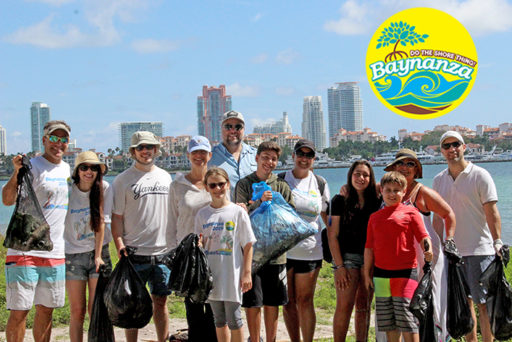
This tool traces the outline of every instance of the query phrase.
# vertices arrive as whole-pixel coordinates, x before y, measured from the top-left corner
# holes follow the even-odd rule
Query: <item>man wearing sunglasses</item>
[[[129,256],[144,284],[148,283],[153,303],[153,317],[159,342],[165,341],[169,333],[168,311],[166,303],[167,297],[171,292],[166,286],[171,272],[162,262],[164,256],[169,250],[170,242],[167,237],[169,191],[172,180],[170,174],[164,170],[154,165],[155,159],[160,153],[160,143],[153,133],[146,131],[134,132],[131,138],[130,154],[136,163],[116,177],[113,184],[114,194],[114,205],[112,213],[112,234],[119,254],[127,255],[125,249],[128,245],[137,249],[134,254]],[[138,329],[126,329],[125,333],[127,342],[137,342]]]
[[[245,124],[243,115],[236,111],[227,111],[223,116],[221,126],[223,142],[214,147],[212,151],[212,157],[207,166],[217,166],[223,168],[228,174],[230,182],[230,189],[231,197],[233,197],[235,187],[237,182],[241,179],[256,171],[256,149],[248,145],[243,142]]]
[[[42,141],[44,148],[43,154],[30,159],[31,171],[33,178],[32,185],[45,218],[50,227],[50,237],[53,243],[53,251],[32,251],[24,252],[8,248],[5,267],[6,273],[6,306],[10,313],[6,328],[7,341],[24,341],[26,321],[29,310],[35,305],[35,312],[33,334],[35,341],[49,341],[51,336],[52,320],[53,309],[64,306],[65,298],[65,268],[64,237],[64,224],[68,206],[68,180],[70,176],[70,166],[61,159],[67,150],[71,128],[63,121],[52,120],[46,123],[43,129],[44,134]],[[17,155],[13,160],[14,170],[13,174],[2,190],[2,200],[5,205],[12,205],[16,203],[17,193],[17,176],[22,164],[22,155]]]
[[[461,135],[455,131],[447,131],[441,137],[440,141],[441,151],[448,164],[448,168],[436,175],[433,181],[433,189],[439,193],[453,209],[456,218],[457,226],[454,236],[454,240],[459,251],[463,258],[464,264],[462,269],[468,282],[471,298],[468,298],[473,318],[475,322],[473,331],[466,336],[466,341],[477,341],[476,325],[476,318],[473,306],[473,301],[478,305],[480,316],[479,322],[483,341],[493,341],[483,290],[478,283],[481,274],[493,260],[496,254],[500,254],[500,250],[503,244],[500,238],[501,234],[501,219],[496,205],[498,198],[495,185],[489,173],[484,169],[465,160],[464,155],[466,146]],[[437,231],[442,231],[442,224],[436,214],[434,218],[434,225]]]

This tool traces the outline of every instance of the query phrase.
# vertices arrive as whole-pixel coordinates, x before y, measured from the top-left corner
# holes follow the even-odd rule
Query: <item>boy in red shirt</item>
[[[381,192],[385,203],[385,207],[371,215],[368,223],[364,259],[364,280],[367,287],[375,288],[377,323],[379,331],[385,331],[389,342],[399,341],[402,333],[405,341],[419,341],[418,322],[409,310],[410,301],[418,284],[417,264],[415,246],[415,238],[424,249],[425,241],[429,242],[423,256],[428,261],[432,261],[431,242],[429,236],[425,229],[421,215],[416,208],[401,203],[405,194],[407,182],[404,176],[394,171],[385,174],[381,180]],[[373,283],[371,276],[373,269]]]

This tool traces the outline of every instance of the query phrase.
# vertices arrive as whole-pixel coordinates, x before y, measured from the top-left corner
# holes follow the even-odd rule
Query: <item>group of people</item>
[[[167,299],[170,292],[167,286],[171,271],[163,262],[164,257],[190,233],[199,234],[213,277],[213,288],[206,303],[185,302],[190,341],[243,341],[241,307],[245,309],[250,341],[261,341],[262,307],[266,341],[276,341],[279,306],[283,306],[284,321],[292,341],[313,341],[316,322],[313,298],[323,256],[321,230],[326,226],[337,298],[333,327],[335,341],[345,341],[354,305],[356,341],[367,341],[371,301],[375,293],[378,336],[389,341],[418,341],[418,325],[408,306],[419,279],[423,262],[433,262],[435,335],[439,341],[447,341],[446,318],[446,272],[442,243],[447,240],[455,243],[464,258],[464,268],[471,292],[469,302],[478,304],[482,339],[491,342],[492,336],[485,307],[485,297],[478,284],[479,276],[502,247],[496,188],[488,172],[464,159],[465,144],[461,134],[448,130],[440,140],[441,151],[449,167],[434,178],[433,190],[417,182],[422,176],[422,165],[413,151],[403,148],[384,170],[388,171],[377,184],[371,164],[363,160],[355,162],[349,170],[346,185],[331,199],[326,180],[312,172],[316,151],[312,141],[299,140],[293,150],[293,170],[274,174],[282,150],[274,141],[262,142],[257,149],[243,143],[245,123],[242,113],[230,110],[222,116],[222,142],[213,148],[207,138],[197,135],[190,140],[187,153],[192,168],[186,173],[177,173],[173,181],[169,174],[154,164],[160,152],[160,142],[151,132],[141,131],[133,134],[129,148],[134,164],[115,178],[111,186],[102,178],[108,169],[92,151],[78,154],[73,171],[62,159],[68,145],[71,128],[63,121],[50,121],[44,126],[43,154],[32,159],[33,187],[50,228],[54,249],[50,252],[8,250],[6,261],[6,302],[10,313],[6,331],[7,341],[23,341],[28,311],[36,305],[33,334],[36,341],[50,341],[53,308],[63,307],[67,290],[70,307],[70,341],[82,341],[84,316],[91,310],[100,265],[112,268],[107,244],[113,240],[119,255],[127,255],[125,247],[136,247],[135,253],[129,256],[142,280],[148,284],[153,302],[153,318],[159,342],[169,338]],[[256,241],[249,215],[264,202],[272,199],[272,192],[279,192],[301,218],[316,228],[317,233],[305,239],[286,253],[271,260],[255,272],[251,270],[253,245]],[[1,191],[4,205],[14,205],[17,195],[17,175],[22,165],[20,155],[13,158],[15,171]],[[253,184],[264,181],[273,191],[265,191],[260,199],[253,200]],[[137,329],[126,329],[126,340],[137,341]],[[468,341],[476,341],[476,323],[474,331],[466,337]]]

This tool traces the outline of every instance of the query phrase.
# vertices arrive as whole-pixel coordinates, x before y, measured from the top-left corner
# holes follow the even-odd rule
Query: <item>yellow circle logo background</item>
[[[471,37],[463,25],[450,15],[432,8],[412,8],[395,14],[382,23],[371,39],[366,56],[366,68],[368,80],[372,89],[381,102],[392,111],[403,116],[415,119],[429,119],[441,116],[456,108],[470,92],[476,78],[478,66],[476,48]]]

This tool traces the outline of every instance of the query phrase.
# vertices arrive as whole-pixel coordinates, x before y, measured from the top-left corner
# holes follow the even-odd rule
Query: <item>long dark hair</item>
[[[364,165],[369,169],[370,175],[370,180],[368,185],[363,194],[364,202],[364,207],[369,208],[376,207],[379,201],[374,173],[373,169],[371,165],[367,160],[362,159],[354,162],[351,166],[348,172],[347,177],[348,196],[345,198],[345,202],[342,221],[345,223],[349,221],[353,215],[355,209],[358,205],[359,199],[357,191],[354,187],[352,183],[352,176],[356,168],[360,165]]]
[[[90,221],[91,231],[98,232],[100,227],[104,220],[103,209],[104,196],[103,195],[103,175],[99,166],[99,170],[90,190],[89,196],[90,214]],[[80,181],[79,172],[72,176],[74,184],[79,184]]]

